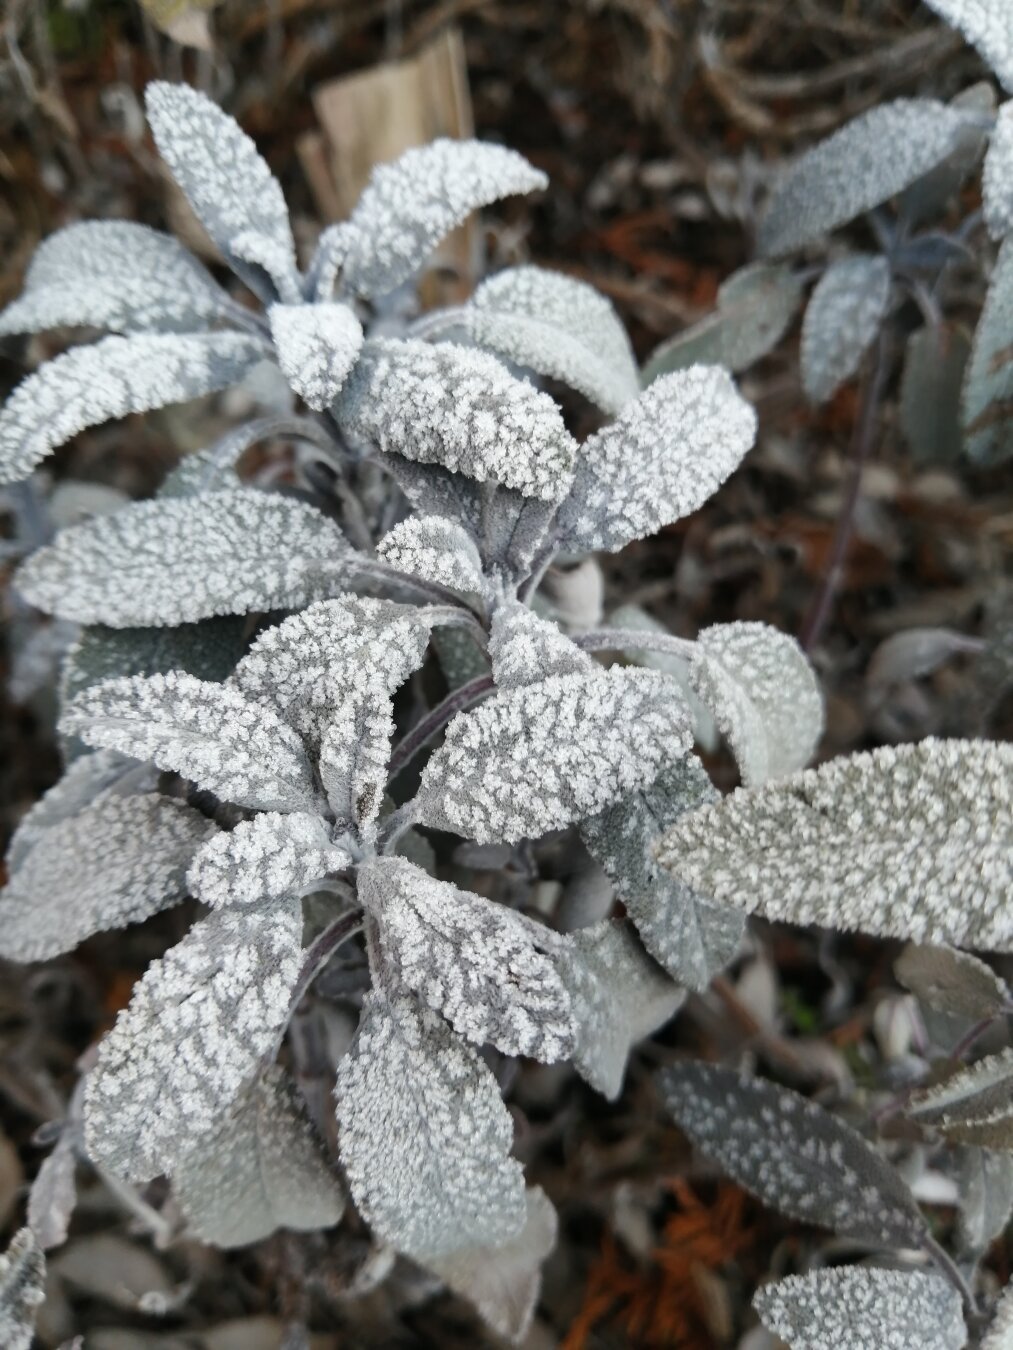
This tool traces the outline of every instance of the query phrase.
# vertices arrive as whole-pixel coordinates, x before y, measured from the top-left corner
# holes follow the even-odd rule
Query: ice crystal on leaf
[[[100,1047],[97,1065],[88,1076],[85,1097],[86,1142],[89,1155],[117,1176],[144,1182],[161,1173],[171,1174],[185,1154],[219,1129],[223,1115],[258,1069],[261,1057],[271,1051],[288,1015],[291,993],[301,965],[302,910],[298,901],[219,910],[195,925],[183,940],[150,966]]]
[[[250,1244],[282,1227],[303,1232],[331,1227],[340,1220],[346,1204],[343,1189],[284,1071],[274,1066],[249,1084],[226,1115],[183,1159],[173,1175],[173,1189],[193,1235],[225,1248]]]
[[[232,904],[248,905],[302,893],[314,882],[333,871],[340,871],[351,865],[351,857],[344,849],[332,843],[322,818],[302,813],[283,814],[266,812],[236,825],[231,832],[219,834],[200,849],[190,867],[186,878],[195,897],[216,910]]]
[[[0,893],[0,955],[20,961],[44,960],[69,950],[94,933],[140,921],[181,900],[186,893],[184,878],[193,853],[215,829],[205,818],[185,804],[154,794],[123,797],[107,791],[75,814],[39,832],[35,842]]]
[[[30,1228],[22,1228],[14,1236],[6,1252],[0,1255],[0,1341],[6,1350],[31,1350],[37,1311],[44,1300],[45,1258]]]
[[[455,521],[438,515],[423,515],[409,518],[394,526],[377,544],[377,554],[394,569],[405,574],[419,577],[462,592],[476,592],[482,589],[483,581],[481,560],[471,534]]]
[[[491,1043],[506,1054],[531,1056],[551,1063],[569,1056],[573,1048],[574,1030],[569,998],[551,956],[560,941],[550,930],[497,903],[437,879],[403,859],[380,859],[360,869],[358,876],[359,899],[378,918],[383,955],[400,984],[416,993],[424,1003],[447,1018],[457,1032],[478,1044]]]
[[[513,1127],[495,1079],[477,1051],[457,1037],[437,1014],[408,994],[374,989],[366,998],[356,1040],[338,1070],[336,1093],[341,1155],[358,1208],[379,1237],[420,1262],[429,1262],[477,1245],[500,1246],[521,1232],[527,1211],[521,1166],[510,1157]]]
[[[926,4],[948,23],[962,33],[966,40],[975,47],[994,70],[1000,82],[1007,91],[1013,92],[1013,26],[1010,22],[1010,12],[1006,0],[925,0]]]
[[[269,308],[268,317],[280,367],[293,390],[313,409],[323,412],[337,396],[355,362],[363,342],[362,328],[351,309],[344,305],[329,303],[309,306],[276,304]]]
[[[755,438],[756,416],[750,406],[739,396],[728,373],[716,367],[697,366],[659,378],[611,423],[587,439],[579,453],[573,486],[559,513],[561,548],[579,552],[601,549],[615,551],[697,510],[738,466]]]
[[[516,601],[508,601],[498,606],[493,616],[489,645],[493,674],[498,688],[504,691],[537,684],[549,677],[575,675],[592,675],[600,670],[595,662],[552,623]]]
[[[765,1326],[794,1350],[927,1350],[962,1350],[968,1341],[958,1292],[938,1275],[914,1271],[860,1267],[843,1267],[787,1277],[758,1291],[753,1303]]]
[[[936,1126],[948,1138],[987,1147],[1013,1148],[1013,1049],[1007,1048],[959,1070],[940,1083],[922,1090],[913,1096],[907,1108],[909,1114],[924,1123]]]
[[[930,739],[920,744],[886,748],[842,758],[756,790],[739,789],[719,803],[682,816],[661,842],[660,861],[678,878],[716,900],[777,920],[994,950],[1013,950],[1013,915],[1007,902],[1013,879],[1013,748],[1000,743]]]
[[[981,1350],[1011,1350],[1013,1346],[1013,1285],[1007,1284],[996,1306],[993,1319],[981,1344]]]
[[[418,799],[419,822],[454,831],[479,842],[514,841],[558,828],[600,810],[633,789],[653,781],[666,758],[687,752],[690,732],[681,705],[673,700],[667,681],[653,672],[612,668],[591,673],[557,676],[499,693],[475,711],[457,716],[423,772]]]
[[[244,486],[192,499],[185,497],[135,503],[110,516],[97,518],[65,529],[53,543],[33,553],[17,574],[17,584],[27,599],[42,609],[79,622],[108,624],[114,627],[181,624],[218,615],[303,605],[339,588],[353,566],[354,556],[337,526],[308,504]]]
[[[927,1234],[924,1219],[904,1180],[855,1130],[800,1094],[760,1079],[747,1079],[732,1069],[687,1061],[664,1070],[659,1079],[668,1106],[683,1132],[727,1173],[769,1205],[794,1218],[831,1229],[840,1236],[887,1247],[917,1247]]]
[[[992,238],[1000,241],[1013,230],[1013,99],[1000,108],[984,164],[983,177],[983,192],[985,219]],[[1011,35],[1011,59],[1013,59],[1013,35]]]
[[[438,140],[406,152],[394,163],[377,167],[350,218],[343,241],[342,288],[367,297],[390,291],[416,272],[439,241],[477,209],[506,196],[527,193],[547,186],[547,178],[516,152],[500,146],[473,141]]]
[[[891,292],[890,264],[885,257],[856,254],[831,263],[816,286],[806,311],[802,329],[801,362],[803,385],[808,398],[816,405],[828,401],[839,388],[858,371],[866,350],[876,337],[887,311]]]

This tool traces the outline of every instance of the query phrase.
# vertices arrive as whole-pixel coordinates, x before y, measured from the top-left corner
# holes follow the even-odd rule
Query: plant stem
[[[283,1041],[288,1024],[319,971],[343,943],[361,930],[363,923],[362,911],[356,908],[350,911],[346,910],[329,924],[305,950],[299,974],[293,988],[289,1006],[289,1015],[279,1033],[271,1050],[264,1058],[264,1064],[270,1064],[275,1059]]]
[[[868,367],[863,381],[860,403],[854,426],[851,445],[851,473],[845,498],[836,523],[829,563],[818,592],[803,623],[799,640],[804,651],[809,652],[817,645],[830,616],[834,600],[844,572],[844,566],[854,527],[854,519],[861,492],[863,472],[872,448],[886,375],[885,340],[881,333],[872,365]]]
[[[574,635],[573,639],[579,647],[587,651],[612,650],[621,651],[644,650],[676,655],[684,659],[693,660],[697,645],[692,641],[667,634],[644,631],[609,629],[598,629]]]
[[[468,710],[495,688],[494,681],[490,674],[473,678],[450,693],[444,700],[418,721],[411,731],[404,736],[392,753],[388,768],[388,781],[393,780],[411,761],[443,728],[457,713]]]

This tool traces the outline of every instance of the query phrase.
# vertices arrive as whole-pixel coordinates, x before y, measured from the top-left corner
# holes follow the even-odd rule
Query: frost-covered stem
[[[354,909],[342,913],[325,928],[317,936],[305,951],[302,964],[290,998],[290,1015],[278,1036],[272,1049],[264,1059],[271,1063],[278,1053],[289,1021],[318,973],[341,945],[362,929],[363,917],[361,910]]]
[[[151,1233],[157,1248],[164,1249],[169,1246],[175,1235],[174,1226],[161,1214],[140,1197],[134,1187],[124,1182],[92,1161],[93,1169],[113,1196],[132,1215]]]
[[[804,651],[808,653],[817,645],[827,622],[843,574],[845,562],[853,531],[855,514],[860,497],[863,472],[872,447],[886,375],[886,338],[881,334],[873,362],[864,377],[860,404],[854,427],[851,449],[851,475],[846,495],[836,523],[829,563],[818,592],[803,623],[799,640]]]
[[[479,615],[457,593],[438,583],[397,571],[381,562],[369,559],[360,559],[355,562],[355,570],[358,575],[376,580],[382,584],[399,586],[420,596],[429,604],[435,603],[471,616],[478,625],[482,627]]]
[[[405,337],[427,340],[458,325],[464,316],[463,307],[454,306],[424,314],[410,324],[406,331]]]
[[[587,651],[614,650],[619,651],[646,650],[675,655],[692,660],[696,652],[696,644],[692,641],[665,634],[629,630],[597,629],[574,635],[573,639],[579,647]]]
[[[389,853],[397,842],[401,835],[415,823],[418,804],[416,799],[412,799],[398,808],[381,823],[377,837],[377,851],[382,854]]]
[[[391,755],[388,768],[388,781],[393,780],[407,765],[443,728],[458,713],[470,709],[496,687],[492,675],[476,677],[457,688],[419,721],[413,729],[404,736]]]
[[[941,1272],[960,1294],[969,1319],[976,1319],[981,1315],[974,1293],[965,1277],[953,1259],[932,1235],[927,1235],[923,1241],[922,1246]]]

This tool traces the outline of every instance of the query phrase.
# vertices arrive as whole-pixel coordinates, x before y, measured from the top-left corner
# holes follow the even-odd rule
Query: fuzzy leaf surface
[[[553,399],[512,376],[492,355],[449,343],[433,345],[423,341],[375,338],[367,342],[334,410],[340,424],[352,434],[375,443],[381,451],[464,474],[480,482],[495,481],[533,498],[557,502],[568,489],[577,448]]]
[[[362,327],[349,306],[334,303],[276,305],[269,307],[268,317],[280,367],[293,390],[314,410],[324,411],[337,396],[354,364],[363,343]]]
[[[761,1079],[742,1077],[736,1070],[689,1061],[665,1069],[659,1077],[663,1094],[675,1121],[697,1147],[766,1204],[792,1218],[833,1230],[839,1236],[888,1247],[918,1247],[926,1236],[926,1223],[904,1180],[854,1129],[801,1095]]]
[[[640,391],[636,365],[629,339],[611,302],[590,285],[571,277],[531,265],[504,270],[479,285],[464,312],[464,324],[473,341],[511,362],[567,384],[607,413],[617,413]]]
[[[916,1346],[921,1350],[960,1350],[968,1343],[958,1293],[938,1275],[914,1271],[857,1267],[845,1267],[786,1277],[759,1290],[752,1303],[765,1326],[794,1350],[890,1350]]]
[[[801,367],[804,390],[811,403],[818,405],[829,400],[837,390],[858,371],[864,354],[877,335],[889,305],[891,285],[890,266],[885,257],[858,254],[832,262],[815,287],[803,321],[801,349]]]
[[[674,682],[691,715],[696,743],[710,753],[716,751],[720,742],[720,734],[711,712],[696,694],[690,679],[690,660],[675,652],[628,648],[623,651],[626,659],[637,664],[663,673]],[[640,606],[634,605],[621,605],[609,615],[608,627],[654,635],[671,636],[669,629]]]
[[[276,712],[246,697],[235,688],[202,681],[181,671],[162,675],[115,679],[85,691],[63,715],[60,730],[79,734],[89,744],[101,749],[113,749],[178,773],[227,801],[262,810],[313,811],[319,807],[311,766],[298,735]]]
[[[109,420],[186,401],[233,385],[267,353],[261,339],[237,333],[220,332],[207,334],[141,334],[127,337],[115,336],[61,354],[21,381],[0,412],[0,482],[9,483],[27,477],[40,461],[79,432]]]
[[[376,167],[348,222],[342,267],[342,288],[367,297],[388,292],[415,274],[438,243],[475,210],[510,195],[523,194],[548,186],[546,177],[514,150],[473,140],[457,141],[441,138],[425,146],[408,150],[393,163]]]
[[[412,516],[394,526],[377,544],[377,555],[399,572],[429,580],[462,592],[479,592],[483,585],[482,566],[478,551],[470,533],[454,520],[438,515]]]
[[[956,1177],[959,1199],[958,1230],[962,1254],[977,1256],[984,1253],[991,1244],[1006,1228],[1013,1213],[1013,1153],[970,1146],[962,1150]]]
[[[185,624],[215,616],[305,605],[336,589],[354,565],[354,555],[337,526],[308,504],[243,486],[193,499],[184,497],[136,503],[115,514],[67,528],[53,543],[35,552],[18,571],[17,584],[27,599],[38,607],[78,622],[106,624],[118,628]]]
[[[971,355],[965,374],[962,401],[962,420],[967,454],[975,463],[987,466],[1004,462],[1013,452],[1010,417],[1013,406],[1013,359],[1009,336],[1013,328],[1013,237],[1007,237],[1001,246],[981,315],[975,332]]]
[[[1013,748],[989,742],[929,739],[919,744],[889,747],[846,757],[756,790],[739,789],[721,802],[683,816],[664,837],[658,858],[675,876],[714,899],[775,920],[906,938],[915,942],[1013,950],[1013,915],[1005,901],[1013,884]]]
[[[744,783],[751,787],[802,769],[810,761],[823,730],[824,717],[822,696],[814,671],[795,638],[759,622],[734,622],[710,627],[700,633],[690,674],[693,690],[711,712],[734,753]]]
[[[986,963],[968,953],[946,946],[919,945],[912,943],[907,945],[894,965],[895,974],[902,985],[931,1007],[952,1015],[977,1021],[1002,1014],[1013,1002],[1008,986]]]
[[[285,1072],[276,1066],[257,1076],[243,1091],[224,1119],[183,1158],[173,1175],[174,1192],[194,1236],[223,1248],[246,1246],[281,1228],[307,1232],[331,1227],[339,1221],[345,1208],[344,1192]]]
[[[981,1343],[981,1350],[1013,1350],[1013,1285],[1007,1284],[996,1305],[992,1321]]]
[[[552,931],[495,902],[435,878],[402,859],[379,859],[358,871],[359,900],[379,919],[381,947],[398,981],[451,1023],[457,1032],[477,1044],[493,1044],[505,1054],[529,1056],[549,1063],[567,1058],[573,1049],[574,1027],[569,998],[551,956],[559,940]]]
[[[738,466],[756,436],[756,414],[739,395],[728,373],[716,367],[697,366],[658,378],[608,426],[591,436],[580,449],[573,488],[559,510],[560,546],[569,551],[615,550],[697,510]]]
[[[907,1113],[923,1123],[938,1127],[947,1137],[990,1147],[1013,1148],[1013,1049],[1006,1048],[954,1073],[943,1082],[917,1092],[908,1102]]]
[[[991,237],[998,242],[1013,230],[1013,100],[1000,107],[985,160],[983,171],[983,204],[986,223]]]
[[[88,1076],[84,1100],[87,1154],[121,1178],[141,1182],[163,1173],[171,1175],[180,1159],[220,1127],[221,1119],[258,1068],[259,1059],[271,1050],[289,1012],[290,995],[301,966],[302,909],[298,901],[216,911],[198,923],[166,956],[152,963],[99,1049],[97,1066]]]
[[[229,833],[221,833],[208,841],[194,857],[186,878],[193,894],[213,910],[235,904],[246,905],[303,894],[309,886],[332,871],[341,871],[351,864],[350,854],[332,843],[321,817],[298,812],[287,814],[265,812],[247,821],[240,821]]]
[[[45,1258],[31,1230],[26,1227],[16,1232],[5,1253],[0,1256],[0,1341],[7,1350],[31,1350],[37,1312],[44,1299],[45,1269]]]
[[[926,4],[948,23],[962,33],[966,40],[977,49],[994,71],[1003,87],[1013,93],[1013,26],[1010,21],[1010,12],[1004,0],[925,0]]]
[[[900,410],[901,426],[915,461],[919,464],[934,463],[952,463],[958,459],[962,448],[961,415],[961,392],[971,349],[970,336],[962,326],[943,323],[922,328],[912,333],[907,342],[901,391]]]
[[[503,1245],[523,1229],[526,1209],[522,1169],[510,1156],[513,1126],[493,1075],[476,1051],[456,1036],[438,1015],[407,994],[374,990],[366,997],[355,1043],[338,1068],[336,1092],[341,1155],[357,1207],[378,1236],[414,1259],[427,1263],[469,1246]]]
[[[480,842],[511,842],[545,833],[598,811],[629,792],[652,781],[665,761],[689,750],[690,733],[682,708],[674,701],[663,677],[648,671],[613,669],[586,675],[551,676],[535,684],[500,692],[474,711],[458,715],[449,726],[443,745],[434,753],[423,772],[418,798],[420,823],[453,831]]]
[[[515,601],[506,601],[498,606],[493,616],[489,644],[489,650],[494,678],[500,690],[520,689],[554,676],[593,675],[600,669],[592,658],[561,632],[555,624]]]

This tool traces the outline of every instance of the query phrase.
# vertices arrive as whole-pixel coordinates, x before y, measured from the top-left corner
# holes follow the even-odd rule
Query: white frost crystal
[[[1007,0],[925,0],[929,7],[947,22],[960,31],[968,42],[975,46],[995,72],[1000,82],[1007,91],[1013,92],[1013,20]]]
[[[1013,99],[1000,108],[985,160],[983,172],[983,200],[986,223],[993,239],[1000,241],[1013,230]],[[1010,47],[1013,58],[1013,24],[1011,24]]]
[[[399,572],[424,579],[465,593],[481,591],[483,585],[482,566],[477,548],[469,533],[458,522],[436,515],[412,516],[394,526],[377,544],[377,555]]]
[[[489,650],[495,682],[501,690],[517,689],[540,682],[548,677],[575,674],[592,674],[600,670],[592,658],[567,637],[551,622],[538,616],[530,609],[514,601],[506,601],[497,607],[492,619]]]
[[[15,1234],[7,1251],[0,1256],[0,1341],[6,1350],[30,1350],[38,1309],[45,1297],[45,1258],[31,1230],[25,1227]]]
[[[831,263],[815,287],[803,320],[801,351],[802,382],[807,396],[814,405],[824,403],[859,370],[865,352],[874,340],[887,313],[891,292],[890,264],[885,257],[856,254]]]
[[[314,410],[324,411],[339,393],[362,345],[363,335],[361,326],[350,307],[335,303],[321,303],[313,305],[272,305],[267,312],[280,367],[293,390]]]
[[[194,858],[186,878],[194,896],[216,910],[232,904],[246,905],[303,894],[310,885],[332,871],[340,871],[352,864],[348,852],[331,843],[323,820],[318,816],[301,813],[282,814],[267,811],[239,824],[229,833],[221,833],[204,845]]]

